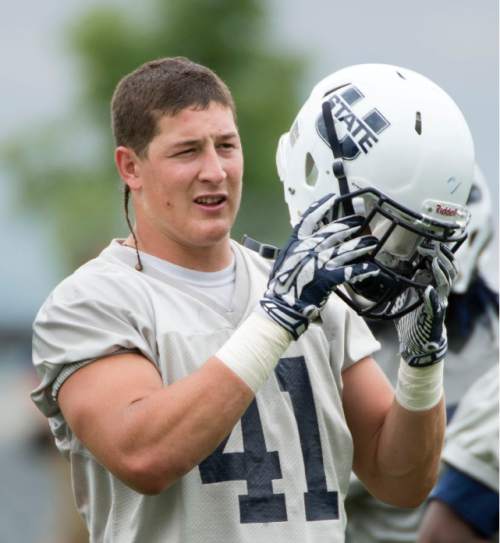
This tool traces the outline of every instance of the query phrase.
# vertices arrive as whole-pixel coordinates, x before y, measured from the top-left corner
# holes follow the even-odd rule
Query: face
[[[138,234],[141,242],[155,242],[167,247],[188,250],[228,245],[229,233],[234,221],[240,204],[243,168],[243,159],[239,135],[231,109],[212,102],[206,110],[187,108],[173,116],[162,116],[158,122],[158,132],[149,145],[145,158],[136,158],[136,178],[131,188],[133,192]]]

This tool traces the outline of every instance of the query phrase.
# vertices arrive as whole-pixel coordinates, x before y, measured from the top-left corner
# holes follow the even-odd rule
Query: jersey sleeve
[[[372,333],[363,318],[359,315],[339,298],[333,295],[329,300],[321,314],[323,325],[326,335],[332,346],[332,351],[337,358],[340,353],[342,360],[342,371],[364,358],[372,355],[379,350],[381,346]]]
[[[358,315],[352,308],[347,307],[346,320],[346,340],[344,370],[356,362],[368,356],[372,355],[379,350],[381,346],[374,336],[363,318]]]
[[[49,417],[59,412],[56,397],[57,391],[67,377],[82,366],[103,357],[124,352],[138,352],[154,363],[157,358],[156,344],[153,331],[140,311],[135,310],[134,306],[127,305],[128,300],[123,300],[123,292],[115,291],[112,284],[100,285],[98,280],[94,285],[88,281],[77,284],[73,278],[62,283],[49,297],[38,313],[33,326],[33,363],[41,380],[40,384],[32,393],[32,399],[40,410]]]

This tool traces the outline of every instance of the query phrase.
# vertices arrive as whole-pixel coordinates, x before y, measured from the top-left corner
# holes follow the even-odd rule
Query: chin
[[[229,236],[230,230],[226,228],[212,229],[209,231],[200,232],[199,235],[192,236],[193,244],[198,246],[207,248],[215,246],[225,241]]]
[[[225,233],[216,235],[216,234],[210,235],[212,236],[206,236],[204,245],[205,247],[209,247],[216,246],[224,242],[229,239],[229,231],[225,231]]]
[[[199,230],[199,240],[205,240],[207,245],[217,244],[217,243],[221,242],[229,237],[232,225],[232,222],[228,221],[221,221],[214,224],[207,224],[202,226]]]

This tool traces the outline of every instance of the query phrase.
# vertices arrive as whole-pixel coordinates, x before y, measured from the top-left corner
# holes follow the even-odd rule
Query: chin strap
[[[333,159],[332,171],[338,182],[340,196],[346,196],[350,193],[347,179],[345,173],[343,163],[342,150],[340,142],[338,138],[334,123],[330,102],[326,101],[322,104],[323,121],[325,125],[328,141],[333,153],[334,161]],[[346,216],[355,214],[354,211],[351,199],[348,198],[342,201],[342,207]]]
[[[242,239],[242,245],[256,252],[264,258],[271,260],[275,260],[278,256],[280,252],[280,249],[272,245],[259,242],[245,234]]]

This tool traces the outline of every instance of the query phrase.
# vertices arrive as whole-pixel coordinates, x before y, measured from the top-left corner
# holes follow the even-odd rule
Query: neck
[[[137,247],[140,251],[162,259],[182,267],[199,271],[213,272],[222,270],[230,265],[232,261],[232,254],[229,236],[213,245],[208,246],[196,247],[186,245],[170,240],[164,240],[161,245],[149,242],[142,238],[136,230]],[[137,248],[132,233],[125,240],[124,244],[133,248]]]

